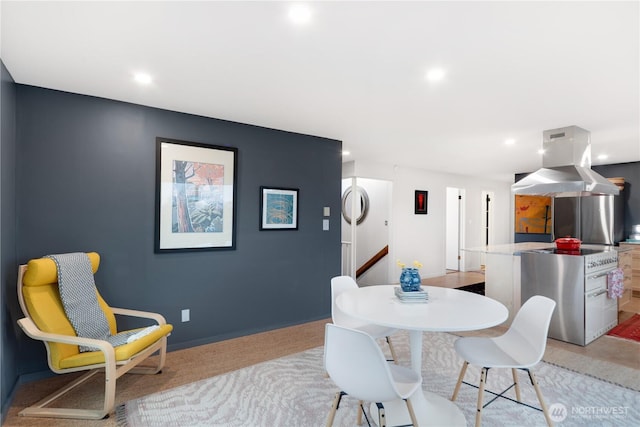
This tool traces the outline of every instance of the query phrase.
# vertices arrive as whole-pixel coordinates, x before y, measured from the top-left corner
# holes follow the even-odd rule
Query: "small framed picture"
[[[260,230],[298,230],[298,189],[282,188],[277,188],[260,186]]]
[[[415,189],[414,208],[414,214],[427,214],[428,202],[428,191],[416,190]]]

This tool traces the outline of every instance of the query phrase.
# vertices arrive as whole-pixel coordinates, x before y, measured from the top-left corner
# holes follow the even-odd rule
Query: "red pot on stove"
[[[555,240],[556,248],[559,250],[571,251],[575,251],[580,249],[581,242],[579,239],[570,237],[560,238]]]

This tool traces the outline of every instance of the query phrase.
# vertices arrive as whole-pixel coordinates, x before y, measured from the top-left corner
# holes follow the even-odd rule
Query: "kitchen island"
[[[521,304],[521,300],[520,277],[521,273],[520,260],[520,255],[523,251],[527,251],[547,248],[554,245],[552,243],[530,242],[525,242],[521,243],[517,243],[494,245],[463,249],[463,251],[484,254],[485,276],[485,295],[498,301],[505,305],[510,313],[506,324],[511,323]]]
[[[509,311],[508,325],[510,324],[521,305],[521,253],[555,248],[554,243],[534,242],[493,245],[481,247],[462,249],[472,253],[479,253],[484,256],[485,272],[485,295],[498,301],[505,305]],[[596,251],[610,251],[618,248],[604,245],[582,245],[581,248]]]

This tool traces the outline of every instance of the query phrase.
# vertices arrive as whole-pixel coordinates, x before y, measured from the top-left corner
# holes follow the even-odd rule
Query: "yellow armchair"
[[[152,332],[132,342],[115,347],[107,341],[89,338],[78,337],[65,312],[58,289],[58,277],[56,263],[50,258],[31,259],[27,264],[19,266],[18,279],[18,296],[20,305],[25,317],[18,320],[18,324],[29,337],[44,342],[47,351],[49,368],[59,374],[88,370],[88,372],[56,392],[20,412],[23,416],[90,419],[102,419],[114,411],[116,380],[125,373],[154,374],[160,372],[165,363],[167,338],[173,328],[160,314],[126,309],[109,307],[96,289],[98,302],[109,324],[111,335],[118,333],[115,314],[151,319],[159,326]],[[99,372],[105,372],[104,406],[99,410],[48,407],[53,401],[86,381]],[[87,253],[94,275],[98,268],[101,259],[96,252]],[[157,366],[136,366],[154,353],[160,354]],[[79,345],[97,347],[98,351],[80,352]]]

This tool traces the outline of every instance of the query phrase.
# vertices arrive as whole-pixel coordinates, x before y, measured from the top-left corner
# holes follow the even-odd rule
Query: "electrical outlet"
[[[190,320],[190,309],[183,309],[181,312],[182,323],[183,322],[189,322]]]

